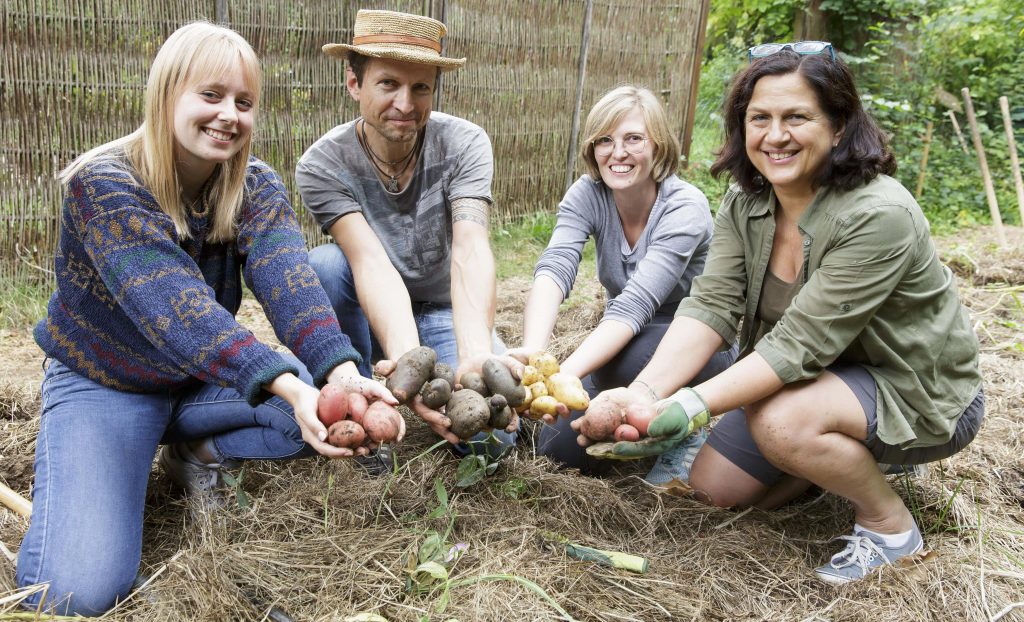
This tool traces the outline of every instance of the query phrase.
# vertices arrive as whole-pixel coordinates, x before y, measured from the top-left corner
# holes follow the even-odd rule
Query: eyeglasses
[[[644,149],[648,138],[640,134],[627,134],[622,140],[622,145],[625,151],[632,154],[640,154]],[[617,141],[609,135],[599,137],[593,141],[594,153],[598,156],[606,156],[611,154],[615,149]]]
[[[828,52],[832,60],[835,60],[835,53],[832,44],[828,42],[818,41],[798,41],[800,42],[780,43],[770,43],[758,45],[748,49],[748,60],[751,61],[756,58],[762,58],[773,55],[786,49],[789,49],[800,55],[813,55],[822,54]]]

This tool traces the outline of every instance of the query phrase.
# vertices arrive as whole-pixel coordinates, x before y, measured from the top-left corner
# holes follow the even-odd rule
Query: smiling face
[[[404,144],[415,140],[419,131],[426,125],[431,112],[438,69],[434,66],[373,57],[366,63],[361,86],[351,70],[347,71],[346,85],[351,96],[359,103],[360,113],[367,126],[388,142]]]
[[[746,152],[751,162],[777,193],[798,196],[813,195],[815,179],[842,134],[842,128],[835,128],[827,115],[822,110],[815,92],[799,73],[764,76],[757,81],[747,108],[744,122]]]
[[[208,177],[217,165],[228,161],[237,154],[250,138],[253,126],[255,99],[242,70],[226,72],[218,78],[201,80],[187,85],[175,103],[172,122],[175,145],[175,161],[179,172],[184,178],[195,179]]]
[[[602,180],[606,186],[614,192],[650,191],[657,185],[652,176],[652,169],[654,153],[654,144],[649,136],[642,109],[637,107],[625,114],[620,120],[605,136],[598,139],[596,143],[606,136],[614,142],[611,152],[600,155],[596,144],[594,155]],[[636,154],[627,150],[627,146],[631,149],[630,143],[636,143],[638,137],[646,139],[642,141],[642,149]]]

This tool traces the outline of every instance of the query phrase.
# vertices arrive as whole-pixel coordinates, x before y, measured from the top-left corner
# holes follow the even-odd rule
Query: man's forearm
[[[451,279],[451,289],[454,329],[460,362],[473,356],[491,352],[491,335],[495,310],[496,294],[495,264],[488,237],[490,203],[479,199],[464,198],[453,201],[453,237]]]
[[[419,338],[408,292],[401,277],[391,265],[383,269],[376,267],[357,268],[353,266],[352,272],[359,304],[366,316],[373,334],[378,340],[387,359],[395,360],[403,354],[419,345]]]

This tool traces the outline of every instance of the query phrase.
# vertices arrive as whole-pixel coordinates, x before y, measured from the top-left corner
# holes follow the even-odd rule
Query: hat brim
[[[443,57],[422,51],[418,47],[392,44],[371,44],[358,46],[346,44],[326,44],[322,46],[322,50],[325,55],[337,58],[344,58],[349,50],[371,58],[384,58],[419,64],[436,66],[445,71],[450,71],[462,67],[467,59],[463,58],[459,59]]]

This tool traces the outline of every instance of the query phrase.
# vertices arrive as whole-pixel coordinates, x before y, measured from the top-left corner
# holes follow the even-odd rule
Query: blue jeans
[[[309,262],[319,279],[336,313],[342,331],[351,339],[353,346],[363,357],[363,362],[359,367],[360,375],[372,379],[372,362],[383,358],[384,354],[359,303],[350,264],[338,245],[332,242],[314,248],[309,254]],[[427,302],[412,302],[413,316],[416,323],[420,343],[431,348],[436,352],[438,362],[444,362],[456,370],[458,363],[458,356],[451,305]],[[516,435],[495,429],[494,433],[502,447],[516,443]],[[505,351],[505,346],[495,334],[492,338],[492,351],[500,353]],[[485,432],[471,438],[471,443],[482,442],[488,438]],[[468,448],[456,446],[457,453],[463,454],[468,453]]]
[[[219,461],[234,459],[289,459],[316,453],[301,439],[301,431],[287,402],[275,396],[253,409],[235,390],[200,383],[187,389],[147,394],[126,393],[94,383],[54,359],[46,370],[42,384],[42,408],[34,468],[33,508],[30,526],[19,551],[16,577],[18,586],[49,582],[45,606],[60,615],[99,615],[129,593],[141,560],[143,513],[148,480],[155,452],[160,444],[212,437],[213,452]],[[36,607],[43,595],[38,592],[25,601],[26,606]],[[313,383],[302,364],[293,359],[306,383]]]

